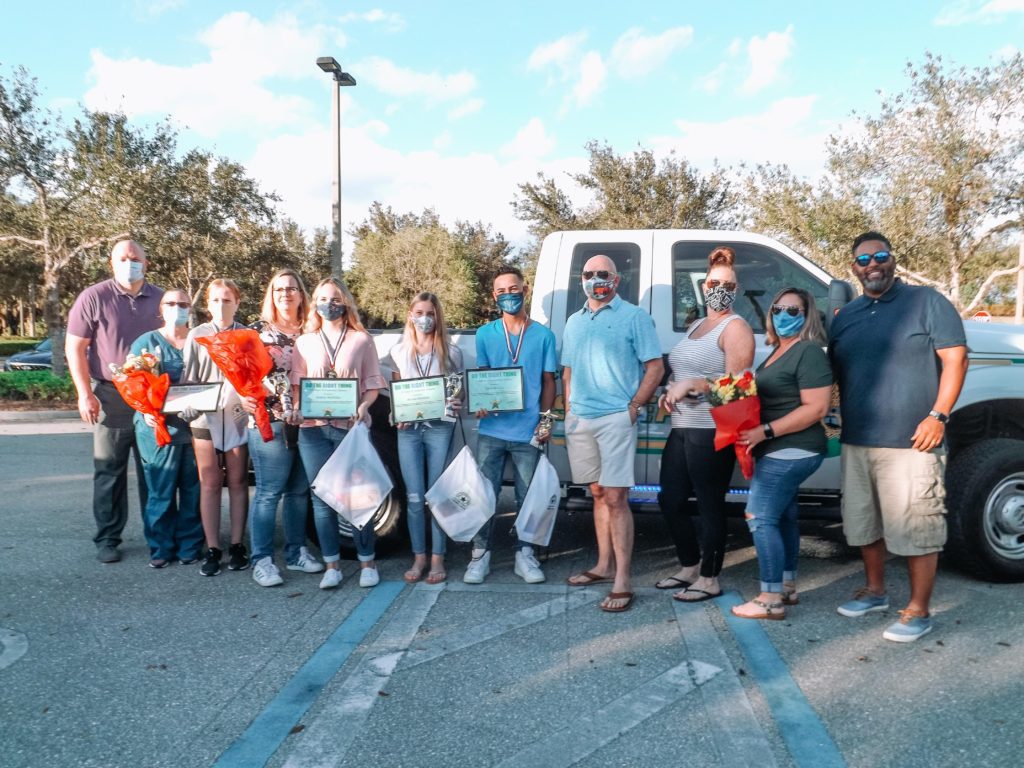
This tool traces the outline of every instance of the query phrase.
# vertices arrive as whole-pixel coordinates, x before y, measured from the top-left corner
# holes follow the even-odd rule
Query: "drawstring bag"
[[[429,505],[434,519],[453,541],[468,542],[493,515],[496,508],[496,500],[492,484],[482,475],[470,449],[465,446],[424,496]]]
[[[322,500],[356,528],[360,530],[369,523],[392,489],[393,484],[384,464],[372,444],[369,431],[365,423],[360,422],[348,432],[342,441],[322,467],[311,485],[311,490]]]
[[[556,471],[546,456],[541,454],[527,493],[515,522],[515,528],[519,540],[544,547],[549,545],[558,512],[561,496],[560,482]]]

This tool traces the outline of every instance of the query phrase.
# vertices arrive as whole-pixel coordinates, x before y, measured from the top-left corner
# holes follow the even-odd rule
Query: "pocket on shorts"
[[[912,544],[916,547],[925,550],[937,550],[942,548],[946,541],[947,533],[945,515],[945,487],[941,474],[932,472],[916,474],[911,478],[912,486],[912,496],[909,511],[910,517],[908,529]]]

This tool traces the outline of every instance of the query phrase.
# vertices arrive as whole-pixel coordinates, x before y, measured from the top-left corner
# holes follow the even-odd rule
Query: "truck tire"
[[[394,550],[403,539],[404,526],[400,525],[404,518],[403,506],[397,497],[396,490],[394,488],[375,513],[372,523],[376,536],[378,549],[386,551]],[[338,515],[337,517],[342,549],[348,551],[354,552],[353,529],[348,521]]]
[[[985,579],[1003,581],[1024,581],[1024,440],[998,438],[981,441],[959,452],[950,463],[946,476],[949,538],[947,549],[959,565]]]

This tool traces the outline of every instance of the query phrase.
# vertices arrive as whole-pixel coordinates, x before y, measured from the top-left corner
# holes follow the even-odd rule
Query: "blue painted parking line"
[[[405,587],[403,582],[382,582],[366,594],[360,603],[282,689],[232,746],[223,753],[215,764],[219,768],[248,768],[265,765],[294,727],[373,626],[378,622]]]
[[[787,667],[757,620],[736,618],[729,609],[744,602],[737,592],[728,592],[716,601],[749,664],[751,672],[764,696],[781,735],[794,762],[799,766],[813,766],[817,768],[837,768],[846,766],[843,756],[831,738],[823,723],[789,673]]]

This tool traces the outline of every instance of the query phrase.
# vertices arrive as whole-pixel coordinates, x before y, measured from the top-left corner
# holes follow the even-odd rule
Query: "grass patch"
[[[11,371],[9,372],[0,372],[0,399],[52,402],[76,402],[77,393],[70,377],[58,378],[48,371]]]

